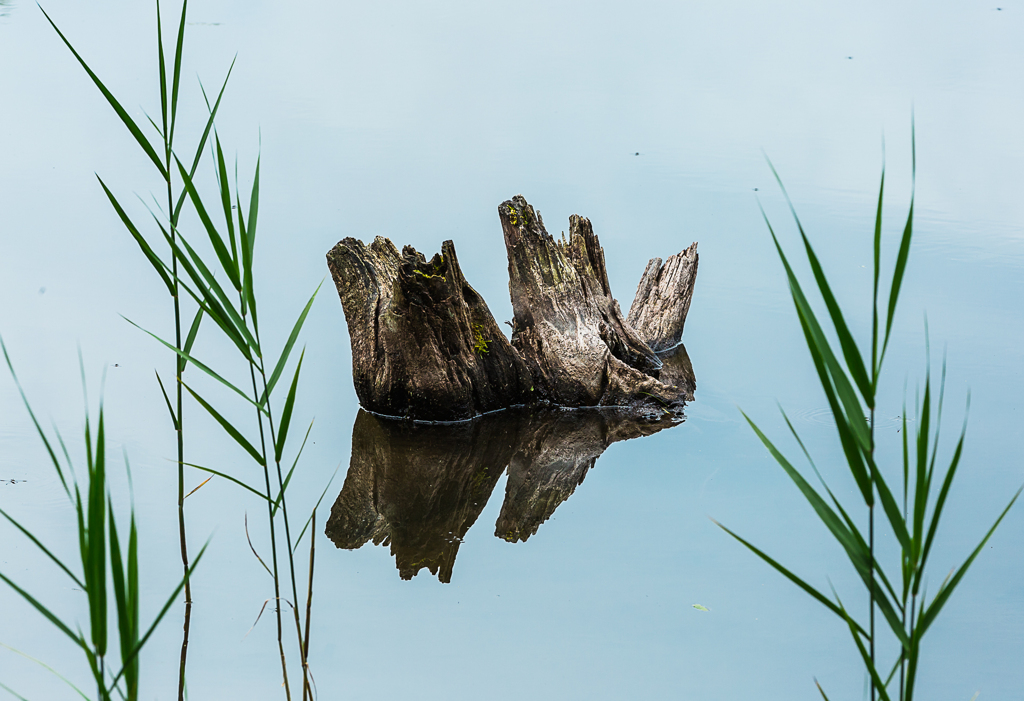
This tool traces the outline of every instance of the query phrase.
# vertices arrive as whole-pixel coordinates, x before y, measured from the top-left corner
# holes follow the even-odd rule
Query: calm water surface
[[[713,526],[710,515],[753,539],[820,587],[830,579],[859,612],[867,608],[844,557],[743,422],[739,405],[792,453],[775,401],[787,408],[841,498],[856,502],[757,204],[758,196],[791,249],[797,238],[760,149],[777,165],[861,338],[869,333],[870,233],[885,135],[888,193],[884,246],[891,262],[910,190],[910,114],[917,112],[918,229],[884,380],[880,451],[897,458],[904,386],[911,401],[924,373],[926,314],[935,364],[948,352],[947,449],[961,421],[968,388],[973,402],[963,466],[932,559],[932,586],[961,561],[1024,478],[1021,395],[1024,391],[1024,80],[1024,3],[926,3],[602,3],[246,3],[216,0],[192,3],[180,130],[190,140],[204,116],[196,73],[210,89],[239,54],[218,125],[246,177],[262,137],[261,323],[279,348],[297,311],[327,272],[323,254],[342,237],[386,236],[429,253],[453,238],[466,274],[499,321],[512,317],[497,203],[522,192],[557,234],[573,212],[590,217],[605,249],[612,287],[626,309],[646,261],[700,241],[700,271],[684,339],[698,382],[684,422],[633,438],[600,416],[567,422],[564,416],[493,419],[460,431],[409,433],[358,412],[342,309],[326,286],[308,319],[300,421],[316,420],[294,488],[294,506],[312,505],[339,466],[319,516],[311,662],[321,699],[816,699],[815,676],[835,698],[862,699],[865,680],[842,624]],[[125,448],[132,462],[143,549],[144,618],[155,611],[178,575],[173,437],[152,371],[172,372],[172,360],[120,315],[167,335],[172,320],[161,287],[105,202],[93,172],[125,197],[159,190],[151,167],[31,2],[0,3],[0,330],[39,413],[73,435],[82,423],[76,347],[82,348],[95,402],[102,373],[113,455]],[[258,500],[215,478],[186,502],[191,546],[213,539],[194,584],[189,698],[281,698],[270,618],[246,635],[273,586],[244,542],[243,517],[261,543]],[[920,690],[928,699],[1024,698],[1024,508],[1011,513],[927,637]],[[158,111],[150,3],[51,1],[45,7],[139,120]],[[73,519],[9,379],[0,379],[0,505],[73,559]],[[0,591],[0,640],[86,682],[78,654],[6,588]],[[3,530],[0,567],[70,619],[86,620],[82,600],[11,528]],[[145,698],[173,698],[180,630],[177,608],[144,654]],[[244,473],[243,456],[190,405],[186,459]],[[61,681],[6,649],[0,649],[0,681],[33,699],[70,697]],[[231,368],[232,350],[208,333],[195,350],[216,367]],[[231,398],[204,386],[224,406]],[[114,492],[128,498],[120,474]]]

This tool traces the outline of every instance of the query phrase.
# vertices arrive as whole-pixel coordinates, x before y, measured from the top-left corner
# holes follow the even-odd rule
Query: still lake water
[[[815,676],[833,698],[862,699],[864,676],[843,625],[713,525],[710,515],[755,541],[820,587],[830,578],[857,611],[867,608],[845,558],[742,420],[739,405],[794,454],[775,401],[788,410],[842,499],[856,502],[757,202],[758,196],[794,253],[796,236],[760,149],[777,165],[861,338],[869,334],[870,233],[885,136],[887,157],[886,261],[892,260],[910,189],[910,114],[917,113],[918,229],[884,379],[880,451],[896,460],[904,384],[911,401],[924,373],[924,315],[930,327],[934,363],[948,351],[947,451],[959,425],[968,388],[972,405],[965,458],[931,562],[933,586],[964,557],[1024,478],[1020,401],[1024,386],[1024,4],[1018,1],[914,3],[520,3],[515,6],[460,2],[274,3],[212,0],[190,7],[180,136],[191,140],[204,115],[195,74],[210,88],[239,54],[218,122],[221,135],[248,174],[262,137],[261,249],[257,261],[264,328],[278,330],[269,346],[280,347],[291,320],[326,272],[324,255],[340,238],[382,235],[430,254],[453,238],[466,275],[500,320],[512,317],[497,203],[522,192],[557,234],[572,212],[590,217],[604,246],[612,287],[626,309],[645,263],[700,241],[701,266],[684,338],[698,380],[683,424],[607,447],[548,518],[514,511],[521,478],[493,473],[463,502],[445,562],[421,569],[413,539],[446,536],[409,516],[404,550],[372,545],[337,550],[322,526],[352,464],[351,499],[360,499],[361,443],[391,439],[358,416],[342,309],[328,280],[305,326],[306,358],[298,421],[316,419],[291,500],[309,506],[341,466],[319,515],[311,662],[321,699],[816,699]],[[0,3],[0,329],[37,411],[73,435],[82,424],[76,346],[82,349],[95,401],[103,369],[112,455],[124,448],[132,461],[142,543],[143,617],[148,620],[178,576],[173,435],[152,372],[171,373],[172,359],[119,314],[167,335],[171,321],[163,290],[101,195],[94,171],[125,199],[159,189],[151,167],[31,2]],[[189,664],[190,699],[282,698],[270,618],[245,635],[273,588],[246,545],[242,518],[263,508],[239,489],[215,479],[186,501],[191,549],[213,536],[196,578]],[[1010,513],[926,639],[920,691],[928,699],[1020,699],[1024,691],[1024,507]],[[51,1],[45,7],[139,121],[158,111],[151,3]],[[8,377],[0,380],[0,504],[71,558],[74,520]],[[6,588],[0,592],[0,641],[43,660],[84,684],[81,656]],[[86,619],[82,600],[11,528],[3,528],[0,567],[69,618]],[[176,608],[143,654],[144,698],[173,698],[180,631]],[[187,459],[228,469],[248,470],[241,454],[189,405]],[[38,666],[0,648],[0,681],[34,699],[69,698],[69,690]],[[414,456],[442,461],[477,449],[470,439],[429,442]],[[232,351],[210,333],[195,349],[214,366],[227,367]],[[253,540],[266,538],[252,518]]]

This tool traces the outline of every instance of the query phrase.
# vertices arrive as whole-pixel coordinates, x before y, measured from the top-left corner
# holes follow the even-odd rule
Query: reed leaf
[[[199,465],[187,462],[183,464],[213,475],[221,477],[238,485],[258,496],[262,499],[267,500],[266,495],[245,483],[223,472]]]
[[[122,222],[138,245],[152,266],[157,272],[172,298],[175,294],[173,284],[165,269],[167,267],[151,248],[149,244],[128,216],[114,195],[98,175],[97,179]]]
[[[206,231],[216,254],[222,266],[236,290],[241,291],[241,285],[237,263],[232,258],[225,245],[224,241],[211,220],[190,176],[182,164],[176,159],[180,174],[184,182],[184,185]]]
[[[32,533],[11,516],[4,510],[0,507],[0,514],[5,518],[13,525],[34,544],[53,562],[63,571],[68,575],[71,579],[80,589],[85,590],[85,584],[58,558]]]
[[[281,416],[280,423],[275,450],[275,462],[280,462],[282,453],[285,445],[294,406],[298,381],[304,356],[305,349],[303,349],[299,359]]]
[[[819,591],[755,546],[719,522],[711,519],[719,527],[754,553],[772,567],[838,616],[850,622],[849,618],[831,601]],[[868,633],[859,625],[853,622],[858,633],[870,639]]]
[[[923,636],[930,626],[968,570],[989,540],[1003,519],[1012,507],[1024,489],[1022,486],[1017,491],[978,545],[967,559],[956,571],[953,575],[940,589],[930,604],[924,609],[918,622],[919,635]]]
[[[286,342],[279,359],[268,382],[260,401],[261,405],[266,403],[282,372],[292,349],[310,309],[323,282],[321,281],[299,316]]]
[[[170,132],[168,138],[168,144],[173,144],[173,135],[176,122],[177,102],[180,84],[180,72],[183,53],[183,47],[187,9],[187,0],[183,0],[182,8],[178,31],[176,39],[176,43],[173,72],[171,98],[171,123]]]
[[[296,467],[303,451],[313,425],[313,421],[311,421],[299,450],[283,482],[278,496],[274,502],[272,513],[274,516],[282,501]]]
[[[150,336],[180,356],[191,362],[202,371],[236,393],[258,409],[265,412],[266,410],[255,402],[244,392],[207,366],[185,352],[178,349],[176,347],[135,323],[129,319],[122,317],[129,323]]]
[[[40,8],[47,20],[92,80],[136,140],[139,145],[151,160],[165,179],[169,177],[155,150],[134,121],[74,48],[69,41],[42,7]]]
[[[256,462],[262,466],[266,465],[265,459],[262,456],[253,446],[235,427],[199,395],[186,384],[182,382],[184,387],[217,422]]]

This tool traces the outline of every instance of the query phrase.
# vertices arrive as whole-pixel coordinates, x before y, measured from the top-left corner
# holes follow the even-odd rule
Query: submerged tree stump
[[[511,343],[503,335],[484,301],[464,278],[451,240],[429,261],[409,245],[400,253],[389,240],[379,237],[369,245],[348,237],[326,255],[344,309],[351,339],[355,388],[361,404],[371,412],[423,421],[459,421],[511,406],[543,404],[571,407],[615,406],[664,412],[692,398],[695,384],[688,359],[663,377],[663,361],[658,353],[679,346],[697,269],[696,244],[663,262],[655,258],[648,264],[628,318],[623,315],[610,290],[603,251],[588,219],[575,215],[570,218],[568,238],[557,241],[545,231],[541,216],[519,195],[498,207],[509,263],[510,287],[514,316]]]

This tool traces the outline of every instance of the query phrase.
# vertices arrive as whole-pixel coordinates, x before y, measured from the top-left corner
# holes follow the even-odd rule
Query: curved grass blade
[[[54,614],[46,607],[26,591],[1,572],[0,573],[0,578],[56,627],[86,652],[87,656],[91,652],[87,643],[81,636],[76,634]]]
[[[15,648],[0,642],[0,646],[38,665],[55,676],[62,681],[86,701],[92,701],[89,697],[70,681],[54,669],[45,663]],[[17,694],[6,687],[3,687],[11,693]]]
[[[182,381],[182,385],[221,426],[258,464],[265,467],[265,460],[260,454],[244,436],[226,419],[201,397],[186,384]]]
[[[914,164],[912,176],[912,192],[907,220],[904,229],[895,267],[889,296],[886,326],[879,367],[884,356],[889,340],[900,290],[907,263],[912,237],[915,193],[916,187],[916,139],[914,126],[912,122],[912,159]]]
[[[979,544],[948,582],[943,584],[935,598],[923,612],[918,623],[919,636],[923,636],[966,573],[968,569],[994,533],[996,529],[1017,500],[1024,488],[1018,490]]]
[[[263,560],[259,555],[252,543],[248,530],[247,523],[247,513],[244,514],[244,527],[248,543],[253,554],[271,577],[274,578],[274,576]],[[256,623],[259,619],[259,615],[256,620]],[[255,627],[255,621],[252,627]],[[261,613],[262,615],[262,608]]]
[[[802,226],[793,204],[780,177],[770,159],[766,159],[770,168],[782,191],[801,236],[812,271],[836,331],[848,368],[869,408],[874,406],[873,388],[858,348],[848,328],[838,304],[835,299],[819,261]],[[790,267],[786,264],[787,273]]]
[[[189,330],[183,350],[186,355],[190,353],[196,339],[200,326],[204,311],[203,307],[200,306],[197,311]],[[184,371],[187,361],[183,358],[179,358],[181,363],[181,370]]]
[[[214,133],[216,150],[216,161],[218,181],[223,209],[231,247],[231,256],[235,269],[238,269],[239,261],[235,235],[234,224],[231,208],[231,194],[227,176],[226,164],[218,135],[215,129]]]
[[[280,462],[282,454],[286,441],[295,401],[298,381],[304,356],[304,349],[300,356],[282,413],[279,431],[275,448],[275,462]]]
[[[203,466],[186,462],[183,464],[213,475],[221,477],[236,484],[253,493],[262,499],[267,500],[267,496],[245,483],[225,473]]]
[[[171,101],[170,116],[171,114],[171,122],[170,133],[167,141],[169,145],[173,145],[173,137],[176,120],[176,112],[180,81],[180,74],[187,9],[187,0],[183,0],[182,8],[176,43],[172,82]]]
[[[123,108],[74,48],[69,41],[42,7],[39,6],[47,20],[57,33],[68,48],[72,53],[139,144],[155,165],[165,179],[169,176],[155,150],[134,121]]]
[[[340,468],[340,462],[331,478],[328,482],[312,511],[310,517],[305,524],[299,534],[295,542],[295,547],[297,547],[309,526],[316,511],[334,480]]]
[[[239,395],[249,403],[266,413],[265,408],[258,405],[244,392],[218,374],[210,368],[193,357],[135,323],[129,319],[122,317],[129,323],[150,336],[185,359],[191,362],[202,371]]]
[[[299,450],[293,463],[282,484],[281,490],[277,498],[275,499],[271,514],[273,516],[279,507],[303,451],[313,425],[313,421],[311,421]]]
[[[203,133],[199,141],[190,171],[189,172],[190,177],[194,177],[201,159],[205,146],[206,142],[213,127],[214,121],[229,78],[233,69],[234,63],[234,59],[228,70],[217,99],[212,108]],[[180,194],[174,209],[172,221],[176,225],[182,207],[188,195],[187,190],[183,189]],[[172,122],[172,136],[173,134],[173,120]]]
[[[20,531],[30,540],[52,561],[63,571],[64,571],[79,588],[85,591],[86,587],[76,575],[40,541],[27,529],[11,516],[4,510],[0,507],[0,514],[5,518]]]
[[[223,239],[212,222],[192,179],[180,161],[176,160],[177,164],[186,189],[207,232],[216,254],[222,266],[236,290],[241,291],[241,284],[236,262],[232,258],[225,245]]]
[[[207,484],[211,479],[212,481],[213,475],[203,481],[196,487],[184,495],[183,499],[187,498],[196,492],[201,488]]]
[[[854,639],[865,666],[874,682],[875,687],[879,694],[881,701],[891,701],[885,685],[882,681],[875,667],[871,656],[865,647],[858,630],[859,626],[853,620],[842,605],[841,601],[833,588],[833,594],[835,594],[842,616],[846,621],[850,629],[851,635]]]
[[[154,370],[161,391],[172,420],[172,424],[175,430],[175,431],[179,430],[179,426],[176,415],[170,400],[162,383],[162,379],[160,377],[158,372]]]
[[[97,179],[122,222],[128,230],[150,263],[160,276],[171,295],[175,294],[172,282],[166,271],[166,266],[153,250],[123,209],[113,194],[97,174]]]
[[[848,620],[839,607],[813,587],[762,551],[717,521],[710,519],[718,526],[749,549],[759,557],[838,616]],[[866,638],[870,639],[868,633],[854,621],[853,623],[857,631]]]
[[[0,336],[0,346],[10,373],[32,422],[46,449],[57,473],[66,495],[71,499],[71,494],[63,470],[50,442],[38,421],[17,376],[2,336]],[[68,462],[70,468],[70,458]]]
[[[280,357],[276,365],[260,401],[260,404],[266,404],[267,400],[278,380],[284,368],[290,353],[319,290],[324,280],[322,280],[300,314],[283,349]]]
[[[111,682],[111,689],[125,673],[127,665],[135,659],[167,612],[175,602],[178,595],[184,587],[185,583],[191,576],[204,555],[209,544],[208,540],[190,565],[188,573],[179,583],[168,599],[159,613],[145,633],[133,647],[123,662],[123,666],[113,678]]]

